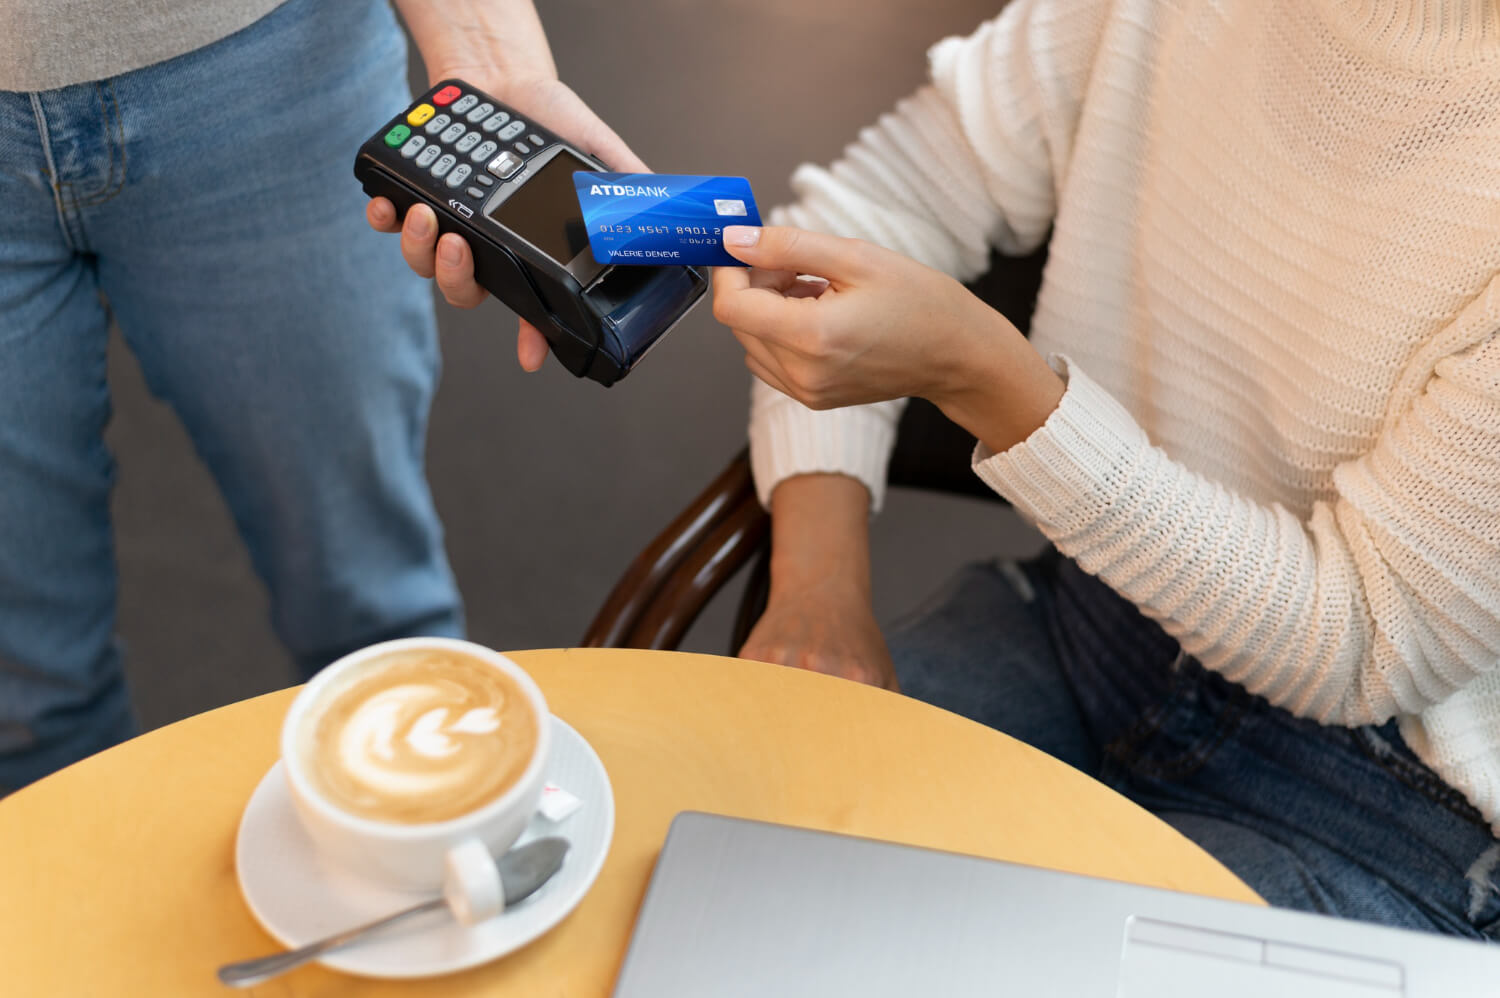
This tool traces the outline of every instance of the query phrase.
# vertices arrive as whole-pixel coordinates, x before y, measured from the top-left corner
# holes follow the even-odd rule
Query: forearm
[[[502,79],[556,78],[557,73],[545,34],[532,0],[393,0],[430,71]]]
[[[870,583],[870,562],[868,532],[869,493],[863,484],[842,474],[811,474],[792,477],[780,482],[772,496],[772,553],[771,572],[772,598],[802,589],[831,585],[868,600]]]
[[[741,656],[820,672],[894,690],[898,688],[894,668],[871,609],[869,550],[867,528],[869,493],[859,482],[841,474],[798,475],[781,483],[773,497],[773,539],[770,592],[767,607],[740,652]]]
[[[871,124],[828,168],[804,164],[793,173],[792,185],[797,201],[771,211],[768,223],[864,239],[963,280],[973,279],[988,266],[991,234],[1009,228],[983,183],[984,168],[974,147],[963,137],[956,111],[932,86],[926,86]]]
[[[1299,517],[1278,504],[1252,501],[1179,464],[1156,446],[1122,407],[1074,367],[1065,398],[1043,429],[1023,445],[980,461],[975,470],[1067,554],[1159,622],[1204,664],[1291,712],[1327,723],[1358,725],[1422,711],[1494,665],[1500,632],[1500,570],[1474,552],[1473,536],[1494,528],[1493,514],[1473,511],[1500,509],[1500,391],[1435,388],[1449,408],[1415,401],[1370,454],[1343,465],[1334,476],[1339,495]],[[1482,386],[1500,383],[1487,371],[1470,379]]]

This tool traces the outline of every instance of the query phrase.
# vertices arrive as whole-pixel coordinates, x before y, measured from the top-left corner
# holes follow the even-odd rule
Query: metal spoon
[[[216,974],[223,984],[233,987],[250,987],[301,965],[325,953],[345,946],[369,934],[422,914],[446,908],[447,902],[440,896],[382,918],[292,950],[220,966]],[[506,853],[498,862],[507,907],[529,896],[549,880],[561,866],[569,845],[567,840],[555,836],[537,840]]]

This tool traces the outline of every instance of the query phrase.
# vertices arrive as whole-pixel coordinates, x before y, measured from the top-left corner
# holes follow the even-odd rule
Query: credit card
[[[736,224],[761,225],[760,216],[747,180],[741,177],[598,172],[578,171],[573,176],[593,255],[599,263],[618,265],[671,265],[746,266],[723,250],[723,227]]]

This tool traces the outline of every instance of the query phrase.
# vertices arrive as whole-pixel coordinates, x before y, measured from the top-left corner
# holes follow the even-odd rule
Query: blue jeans
[[[993,562],[968,566],[927,604],[890,628],[887,636],[904,692],[1011,734],[1094,776],[1164,820],[1217,858],[1272,904],[1467,937],[1500,940],[1500,848],[1481,815],[1407,749],[1392,724],[1357,729],[1326,727],[1291,716],[1182,655],[1174,639],[1101,582],[1052,551],[1029,563]]]
[[[405,266],[392,239],[369,230],[351,164],[360,142],[408,99],[405,42],[386,3],[292,0],[251,26],[202,50],[116,78],[39,93],[0,92],[0,525],[0,794],[131,735],[134,723],[114,637],[116,584],[109,501],[115,466],[102,438],[111,411],[105,364],[107,328],[113,315],[154,393],[173,408],[220,487],[272,600],[273,625],[305,673],[354,647],[391,636],[460,633],[461,609],[424,473],[425,426],[440,364],[430,292]]]

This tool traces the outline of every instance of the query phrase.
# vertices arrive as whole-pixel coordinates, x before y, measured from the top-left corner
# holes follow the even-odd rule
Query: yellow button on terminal
[[[412,110],[407,116],[407,122],[412,126],[421,126],[434,116],[436,110],[431,104],[423,103]]]

